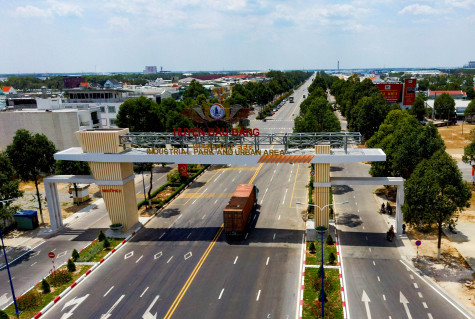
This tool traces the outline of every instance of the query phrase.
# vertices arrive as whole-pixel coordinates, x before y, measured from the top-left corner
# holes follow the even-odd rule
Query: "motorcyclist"
[[[394,227],[395,226],[391,225],[388,231],[390,233],[394,234]]]
[[[382,203],[380,212],[383,213],[385,213],[385,205],[386,204]]]

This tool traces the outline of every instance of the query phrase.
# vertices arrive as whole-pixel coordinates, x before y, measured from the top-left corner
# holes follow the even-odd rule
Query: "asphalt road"
[[[53,260],[55,268],[67,261],[74,249],[80,250],[96,238],[99,231],[108,229],[110,222],[104,203],[103,202],[94,209],[75,220],[59,231],[50,235],[46,235],[45,240],[38,245],[29,249],[18,249],[12,248],[7,254],[9,260],[12,279],[14,284],[15,294],[17,298],[24,293],[49,273],[53,268]],[[0,265],[0,309],[12,302],[11,291],[7,272],[2,251]],[[156,167],[153,178],[153,188],[156,189],[166,182],[166,175],[173,166],[169,164],[166,168]],[[142,181],[140,177],[136,182],[137,201],[142,200],[143,192]],[[150,178],[149,174],[145,174],[146,192],[150,186]],[[47,256],[52,250],[57,256],[52,260]]]
[[[347,302],[350,318],[473,318],[462,313],[450,298],[443,297],[444,293],[428,284],[428,280],[411,270],[410,262],[401,257],[398,247],[403,244],[399,241],[388,242],[385,238],[385,233],[389,227],[378,213],[379,205],[374,198],[372,192],[376,186],[349,186],[334,187],[335,202],[349,201],[352,205],[341,205],[336,208],[338,213],[337,222],[339,233],[346,285]],[[332,176],[354,176],[369,177],[369,165],[358,163],[332,166]]]
[[[126,245],[117,252],[107,261],[46,314],[44,318],[104,318],[110,316],[118,318],[296,318],[299,301],[299,282],[301,275],[301,255],[305,225],[294,202],[306,200],[306,186],[309,171],[307,165],[270,164],[257,166],[213,167],[199,178],[158,217],[153,219]],[[259,205],[249,232],[243,241],[227,242],[222,231],[222,212],[238,184],[254,182],[259,189],[258,201]],[[267,122],[251,121],[251,127],[259,127],[261,131],[290,131],[303,94],[307,94],[306,89],[301,89],[294,93],[296,103],[288,103]]]

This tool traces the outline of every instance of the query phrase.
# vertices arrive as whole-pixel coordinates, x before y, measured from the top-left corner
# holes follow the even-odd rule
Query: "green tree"
[[[13,179],[14,173],[14,169],[6,153],[0,151],[0,201],[8,200],[4,202],[0,202],[0,218],[3,222],[3,227],[5,227],[7,221],[13,219],[13,214],[17,212],[18,207],[11,205],[12,201],[7,201],[23,196],[23,192],[19,190],[19,181]]]
[[[110,247],[110,243],[108,239],[109,238],[105,238],[103,242],[103,248],[106,249]]]
[[[69,272],[73,272],[76,271],[76,266],[74,262],[70,259],[68,259],[67,266],[67,268]]]
[[[103,231],[101,229],[98,234],[98,237],[97,238],[99,242],[101,242],[105,240],[106,238],[106,237]]]
[[[330,264],[334,264],[334,263],[336,259],[336,258],[333,252],[331,252],[329,256],[329,262]]]
[[[127,100],[120,106],[116,121],[116,125],[121,128],[128,128],[132,132],[162,132],[164,129],[163,118],[164,120],[164,114],[160,112],[160,109],[157,103],[143,96],[139,97],[140,98]]]
[[[50,292],[51,291],[50,286],[50,285],[46,279],[43,279],[41,284],[42,284],[43,295],[44,294],[46,294]]]
[[[443,93],[435,99],[434,103],[434,107],[436,114],[439,118],[445,118],[449,119],[455,112],[455,102],[453,98],[447,93]]]
[[[77,261],[77,258],[78,260],[80,256],[77,250],[75,249],[73,249],[72,254],[71,256],[73,261]]]
[[[335,243],[334,242],[333,239],[331,235],[328,235],[326,241],[326,245],[331,246]]]
[[[76,161],[71,161],[58,160],[56,163],[56,174],[61,175],[90,175],[91,171],[88,162]],[[77,201],[77,205],[80,205],[80,200],[79,202],[77,183],[73,183],[74,188]]]
[[[418,95],[415,99],[414,103],[411,108],[411,113],[417,117],[418,121],[422,121],[424,119],[425,111],[425,103],[424,98]]]
[[[468,120],[470,117],[470,120],[473,120],[473,116],[475,115],[475,99],[468,104],[468,105],[464,112],[465,118],[465,120]]]
[[[0,319],[9,319],[9,317],[4,311],[0,310]]]
[[[38,185],[40,176],[43,174],[52,174],[55,169],[55,164],[54,155],[57,151],[53,143],[43,134],[38,133],[33,135],[28,131],[24,129],[19,129],[16,133],[11,144],[8,146],[6,151],[19,178],[24,181],[34,181],[35,185],[42,225],[44,221],[42,209],[41,198]]]
[[[315,253],[316,249],[314,242],[311,242],[309,246],[309,249],[310,253]]]
[[[209,91],[200,84],[197,80],[193,79],[183,93],[183,98],[190,97],[196,99],[200,94],[204,94],[207,98],[209,95]]]
[[[355,125],[350,125],[355,127],[361,133],[365,139],[369,139],[378,129],[380,125],[384,120],[389,112],[389,108],[382,95],[378,91],[378,94],[373,95],[369,97],[362,97],[359,101],[357,105],[354,109],[357,115],[352,117]]]
[[[438,231],[438,250],[437,259],[440,258],[442,227],[452,224],[456,221],[459,212],[464,208],[469,206],[469,201],[471,197],[471,191],[467,183],[463,180],[462,175],[455,162],[443,149],[435,153],[430,159],[426,159],[419,163],[412,175],[405,183],[405,203],[403,206],[404,219],[406,223],[416,226],[425,226],[429,228],[435,223]]]
[[[467,86],[466,93],[467,95],[467,99],[471,100],[475,99],[475,91],[473,87],[474,86],[469,86],[468,88]]]

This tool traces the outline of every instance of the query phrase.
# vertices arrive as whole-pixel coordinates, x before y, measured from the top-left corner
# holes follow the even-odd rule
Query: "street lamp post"
[[[323,253],[324,235],[325,235],[327,231],[327,227],[326,227],[322,225],[315,228],[316,232],[320,235],[321,247],[321,278],[322,282],[321,291],[322,313],[322,318],[324,318],[324,305],[325,301],[324,280],[324,272],[323,257]],[[346,202],[328,204],[322,207],[318,205],[312,204],[307,204],[308,206],[312,206],[316,207],[320,209],[320,213],[322,214],[324,209],[327,207],[337,205],[350,203],[348,201],[344,201]],[[296,202],[297,205],[303,203],[299,202]]]
[[[15,308],[15,314],[18,316],[20,312],[17,305],[16,298],[14,291],[14,289],[10,272],[9,265],[5,249],[1,227],[0,228],[0,235],[1,243],[3,251],[6,264],[7,271],[9,279],[11,289],[12,293],[12,296]]]

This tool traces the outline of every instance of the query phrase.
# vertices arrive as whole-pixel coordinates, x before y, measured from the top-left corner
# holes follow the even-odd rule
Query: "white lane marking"
[[[192,232],[191,232],[187,235],[186,239],[187,239],[191,236]]]
[[[130,252],[125,255],[124,256],[124,260],[125,260],[133,256],[134,252],[132,251]]]
[[[246,233],[245,238],[246,240],[248,236],[248,233]]]
[[[149,288],[150,287],[146,287],[145,289],[140,296],[141,299],[143,296]]]
[[[422,301],[423,307],[427,309],[428,307],[426,303],[427,302],[423,302]]]
[[[260,204],[262,204],[266,194],[268,190],[268,189],[267,187],[262,198]]]
[[[184,255],[184,259],[186,260],[192,257],[192,255],[191,251],[189,252]]]
[[[279,214],[278,219],[279,221],[281,216]]]
[[[432,313],[428,313],[428,317],[429,319],[433,319],[432,315],[430,314]]]
[[[288,190],[287,187],[282,201],[282,204],[284,204],[286,196]]]
[[[179,215],[176,220],[176,221],[182,217],[182,215]]]
[[[220,300],[223,294],[224,290],[224,288],[223,288],[220,293],[218,299],[219,300]]]
[[[191,204],[193,205],[197,200],[196,198]]]
[[[203,215],[202,220],[207,216],[205,215]]]
[[[31,267],[35,265],[36,263],[37,265],[37,262],[33,262],[35,263],[31,264]]]
[[[215,205],[217,203],[218,199],[216,199],[214,203]]]
[[[368,238],[369,237],[365,236],[365,239],[368,240]]]
[[[362,226],[363,231],[365,228],[365,226]]]
[[[253,219],[256,219],[257,215],[256,216],[255,214]]]
[[[417,283],[414,283],[414,286],[417,290],[418,288],[418,287]]]
[[[238,256],[236,256],[236,257],[233,264],[237,264],[236,263],[238,259]]]
[[[357,202],[355,202],[355,205],[357,205]]]
[[[115,287],[113,286],[102,296],[105,297],[106,297],[109,292]]]
[[[384,294],[381,296],[383,296],[383,300],[386,301],[386,298]]]
[[[276,233],[274,233],[273,237],[273,241],[274,239],[275,241]]]
[[[374,260],[373,263],[374,267],[376,265]]]
[[[357,212],[360,213],[360,210],[358,208]]]
[[[421,298],[423,298],[423,296],[421,292],[418,292],[418,296]]]
[[[234,182],[236,178],[233,178],[232,182]]]
[[[355,198],[355,195],[353,195],[353,198]]]
[[[270,258],[271,257],[268,257],[266,263],[266,267],[268,265]]]
[[[226,192],[227,188],[226,187],[223,191],[223,193]]]
[[[417,276],[442,297],[455,308],[468,319],[470,319],[470,316],[467,314],[454,303],[450,300],[443,294],[437,289],[433,286],[426,279],[422,277],[408,266],[403,260],[399,260],[405,267],[406,265],[407,270],[412,272]]]
[[[414,277],[411,273],[410,275],[410,279],[412,279],[413,281]]]
[[[377,276],[378,283],[379,282],[381,281],[379,276]]]
[[[121,296],[113,305],[105,314],[101,315],[101,318],[105,318],[106,319],[110,317],[111,315],[111,313],[117,306],[125,296],[126,295],[121,295]]]
[[[167,262],[168,263],[172,260],[173,256],[171,256]]]
[[[143,255],[139,257],[136,262],[137,264],[143,257]]]
[[[155,319],[157,315],[157,313],[153,314],[150,311],[158,299],[159,297],[159,295],[157,295],[149,306],[146,310],[144,314],[142,316],[143,319],[151,319],[149,318]]]
[[[160,239],[167,233],[165,232],[158,238]]]
[[[261,290],[259,290],[257,296],[256,301],[258,301],[260,296]]]
[[[53,252],[57,249],[55,248],[50,251]]]
[[[162,251],[160,251],[160,252],[154,255],[154,260],[155,260],[161,257],[162,255]]]
[[[369,251],[372,252],[371,246],[370,248],[369,246]]]
[[[204,192],[200,194],[202,194],[207,192],[207,188],[203,191]]]

